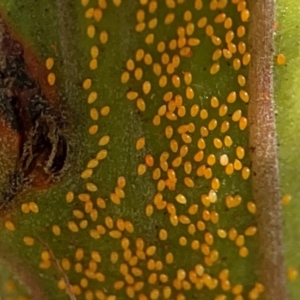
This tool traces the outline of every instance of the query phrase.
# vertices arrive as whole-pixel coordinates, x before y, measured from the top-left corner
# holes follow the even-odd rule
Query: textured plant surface
[[[298,2],[292,1],[278,1],[277,11],[276,50],[277,54],[282,53],[286,59],[286,63],[276,67],[275,96],[277,107],[277,126],[279,138],[279,154],[281,187],[283,198],[284,235],[286,264],[289,281],[288,287],[290,292],[289,299],[298,299],[300,294],[298,272],[300,271],[299,258],[299,220],[298,216],[300,195],[299,190],[299,169],[300,167],[298,154],[299,138],[299,128],[300,124],[299,117],[299,90],[298,86],[299,70],[296,65],[299,65],[299,38],[300,34],[299,27],[299,7]]]
[[[255,200],[252,191],[250,153],[256,150],[250,147],[248,114],[249,92],[248,78],[251,55],[248,40],[250,12],[247,1],[146,1],[101,0],[97,1],[41,1],[1,0],[2,10],[6,25],[2,23],[2,32],[7,33],[12,44],[21,43],[24,54],[1,48],[8,58],[21,64],[30,84],[26,86],[14,83],[22,80],[15,73],[9,74],[11,85],[4,80],[1,101],[7,100],[16,109],[9,115],[3,109],[1,131],[6,140],[1,159],[2,209],[0,234],[1,256],[4,264],[13,274],[28,287],[28,299],[178,299],[206,299],[223,300],[262,299],[266,293],[259,271],[260,262]],[[24,114],[23,105],[34,98],[32,108]],[[7,288],[7,279],[2,277],[5,293],[11,292],[12,284]],[[14,126],[12,120],[26,125],[26,131]],[[15,144],[24,145],[33,151],[16,150]],[[31,146],[42,141],[47,144],[45,148]],[[12,294],[23,288],[17,284]],[[3,64],[1,71],[6,70],[9,64]],[[12,180],[17,187],[11,191]],[[68,144],[66,156],[64,142]]]

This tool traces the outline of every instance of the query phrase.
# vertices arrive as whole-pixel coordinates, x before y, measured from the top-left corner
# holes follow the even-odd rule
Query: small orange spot
[[[297,270],[294,268],[288,268],[287,273],[288,278],[289,280],[294,281],[298,278],[298,274],[299,275]]]
[[[281,200],[281,203],[284,205],[288,205],[291,201],[292,198],[290,194],[287,194],[283,196]]]
[[[286,59],[284,55],[282,54],[278,54],[277,59],[277,64],[280,65],[284,65],[286,63]]]

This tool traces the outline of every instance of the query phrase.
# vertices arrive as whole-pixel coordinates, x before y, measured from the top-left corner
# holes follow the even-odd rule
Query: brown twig
[[[260,264],[258,267],[260,280],[264,285],[266,289],[265,300],[283,300],[287,299],[285,283],[284,261],[283,256],[282,223],[278,171],[276,133],[273,91],[273,51],[274,43],[273,39],[274,17],[275,2],[272,0],[258,0],[256,1],[251,1],[251,12],[252,20],[249,34],[252,56],[252,60],[249,77],[249,90],[251,94],[251,101],[249,105],[250,139],[250,145],[253,150],[251,155],[252,165],[252,171],[253,191],[258,210],[257,219],[258,223],[260,246]]]

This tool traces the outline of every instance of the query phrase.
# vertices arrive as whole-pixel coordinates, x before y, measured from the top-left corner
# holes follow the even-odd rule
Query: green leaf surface
[[[17,257],[26,271],[33,299],[37,299],[37,291],[49,299],[140,299],[202,299],[227,300],[258,299],[264,290],[257,273],[259,247],[256,232],[255,206],[251,187],[249,135],[247,120],[248,94],[248,77],[250,57],[248,42],[248,9],[235,1],[165,1],[81,1],[38,1],[1,1],[5,16],[9,23],[43,65],[49,57],[55,58],[49,81],[44,82],[43,88],[50,84],[54,74],[59,104],[48,98],[49,104],[56,105],[67,118],[64,135],[69,145],[65,173],[56,184],[45,190],[36,190],[34,186],[18,194],[2,218],[1,237],[1,251],[10,263]],[[145,138],[145,145],[138,147],[140,138]]]
[[[298,299],[300,294],[299,279],[296,274],[300,271],[300,258],[298,248],[299,248],[300,234],[298,229],[300,225],[299,221],[298,212],[300,208],[299,174],[300,164],[298,152],[300,137],[299,129],[300,125],[299,112],[300,112],[298,80],[300,73],[298,66],[300,62],[299,52],[300,48],[299,36],[300,38],[299,6],[297,1],[287,0],[282,0],[277,2],[277,13],[278,29],[276,32],[276,56],[283,53],[287,62],[283,65],[277,65],[275,69],[275,96],[277,108],[277,128],[279,144],[279,154],[280,170],[281,188],[283,200],[287,204],[283,204],[284,230],[285,254],[289,293],[290,291],[289,300]]]

